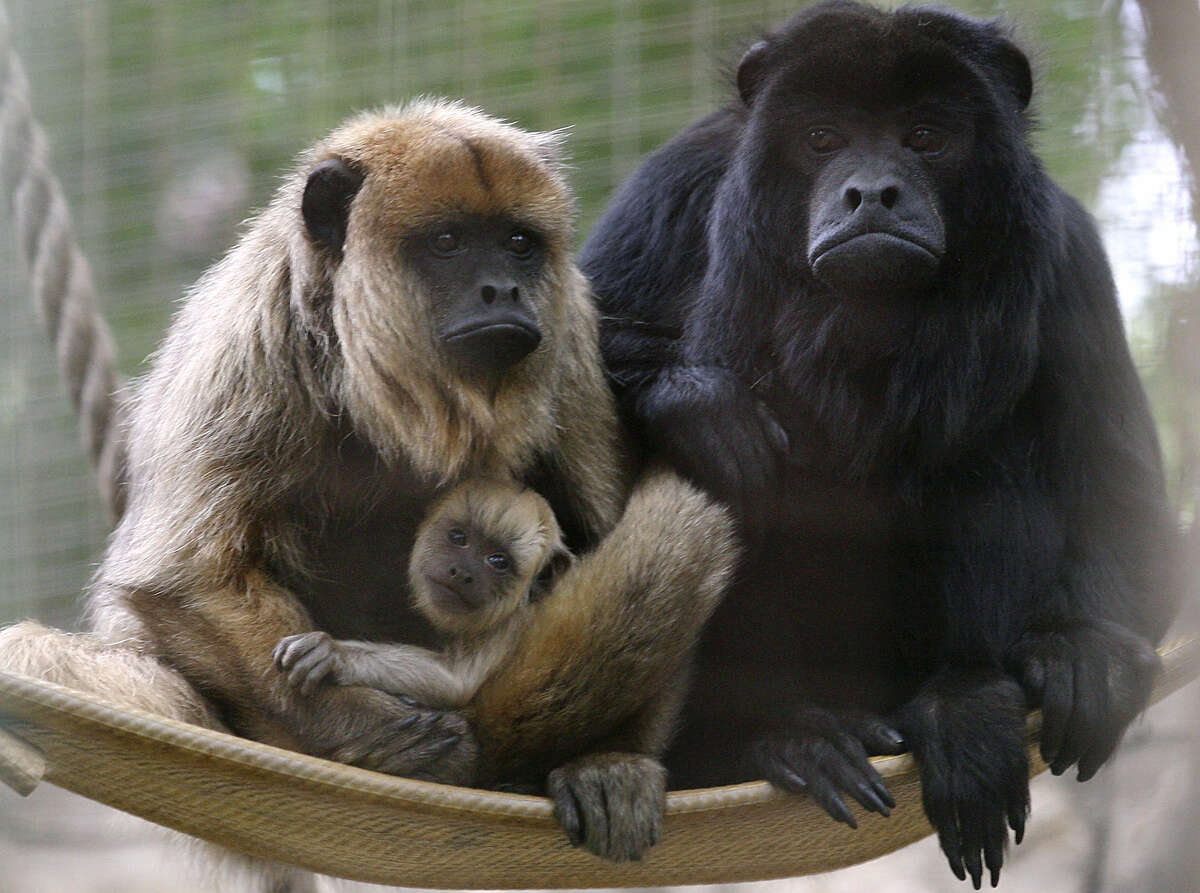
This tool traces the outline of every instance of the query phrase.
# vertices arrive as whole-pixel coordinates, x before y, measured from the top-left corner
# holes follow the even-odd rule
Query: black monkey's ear
[[[997,47],[995,60],[998,68],[1005,80],[1013,90],[1021,108],[1026,108],[1031,101],[1033,90],[1033,79],[1030,63],[1024,52],[1014,44],[1007,40],[1001,40]]]
[[[331,252],[335,257],[340,258],[346,235],[348,217],[351,203],[362,184],[365,176],[358,167],[339,158],[332,158],[319,163],[309,174],[303,196],[301,209],[308,235],[317,246]]]
[[[745,52],[738,66],[736,78],[737,85],[741,98],[746,105],[750,105],[766,73],[770,46],[769,42],[764,39],[756,42]]]

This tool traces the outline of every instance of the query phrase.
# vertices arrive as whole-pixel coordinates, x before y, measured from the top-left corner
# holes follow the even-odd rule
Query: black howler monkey
[[[1144,707],[1157,664],[1154,649],[1172,614],[1169,560],[1174,537],[1152,419],[1127,348],[1109,268],[1092,220],[1045,172],[1029,145],[1030,66],[1001,26],[926,7],[884,12],[855,3],[829,2],[805,10],[747,51],[737,70],[737,97],[656,151],[621,189],[583,249],[581,264],[600,297],[603,353],[615,388],[647,451],[665,458],[734,508],[753,547],[739,578],[708,626],[682,731],[668,759],[674,785],[708,785],[764,776],[787,790],[807,790],[835,816],[853,822],[841,795],[885,813],[888,796],[865,753],[897,749],[901,734],[921,766],[925,807],[955,874],[980,882],[985,864],[996,882],[1010,825],[1020,840],[1029,804],[1023,718],[1029,704],[1044,709],[1043,755],[1057,774],[1074,765],[1085,780],[1110,756],[1128,722]]]

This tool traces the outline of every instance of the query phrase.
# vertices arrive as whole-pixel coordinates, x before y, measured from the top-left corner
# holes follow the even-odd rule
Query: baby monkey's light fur
[[[276,661],[302,689],[323,682],[345,685],[364,685],[412,698],[426,705],[465,708],[480,686],[515,649],[535,607],[535,589],[550,583],[542,576],[552,563],[562,569],[571,559],[550,505],[537,492],[508,482],[474,478],[452,489],[431,507],[417,535],[409,567],[409,581],[414,605],[436,628],[451,636],[444,651],[436,651],[409,645],[336,640],[321,631],[285,638],[276,651]],[[471,545],[463,548],[478,549],[484,540],[503,550],[511,563],[510,571],[497,581],[488,601],[471,611],[450,611],[436,599],[434,578],[445,553],[444,537],[451,526],[471,531]]]

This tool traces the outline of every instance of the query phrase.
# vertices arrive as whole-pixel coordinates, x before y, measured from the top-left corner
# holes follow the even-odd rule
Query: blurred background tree
[[[567,128],[583,236],[613,189],[648,151],[729,95],[728,74],[749,39],[792,14],[799,4],[777,0],[396,0],[254,0],[247,2],[124,0],[7,0],[12,41],[27,67],[36,114],[43,124],[127,374],[136,374],[161,334],[177,296],[234,240],[238,222],[267,200],[292,156],[351,112],[422,94],[458,96],[530,129]],[[1182,519],[1193,516],[1200,442],[1194,423],[1200,357],[1195,180],[1187,173],[1200,154],[1197,103],[1200,7],[1188,0],[954,0],[956,9],[1013,21],[1037,68],[1038,145],[1053,175],[1097,214],[1112,259],[1137,360],[1154,400]],[[0,328],[0,601],[0,623],[29,616],[60,626],[77,626],[81,593],[108,532],[53,358],[34,317],[6,221],[0,218],[0,270],[5,318]]]

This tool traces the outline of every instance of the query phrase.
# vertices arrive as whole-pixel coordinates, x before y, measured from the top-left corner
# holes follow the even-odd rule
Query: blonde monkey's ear
[[[350,207],[365,178],[363,171],[356,165],[336,157],[320,162],[309,174],[303,195],[301,209],[307,234],[316,247],[325,251],[336,259],[340,259],[346,236]]]

